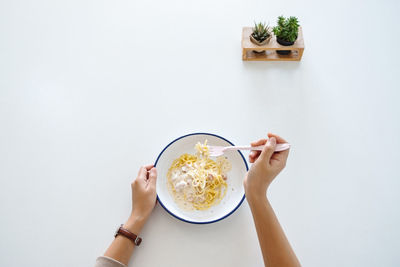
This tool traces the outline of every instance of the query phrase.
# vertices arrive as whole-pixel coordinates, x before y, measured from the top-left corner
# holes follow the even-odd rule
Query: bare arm
[[[156,183],[157,173],[155,168],[151,165],[149,166],[141,167],[137,177],[131,184],[132,190],[132,211],[130,217],[124,225],[124,227],[134,234],[139,235],[141,230],[151,213],[156,203]],[[114,259],[126,265],[127,265],[135,247],[132,241],[125,237],[120,235],[118,235],[113,241],[105,253],[104,256]]]
[[[301,266],[284,233],[274,212],[267,198],[266,193],[269,186],[273,180],[285,166],[289,151],[274,152],[276,143],[286,143],[286,141],[276,135],[268,134],[269,138],[267,142],[266,138],[253,143],[252,146],[266,145],[262,152],[252,151],[249,160],[253,164],[245,178],[244,183],[247,200],[251,209],[259,241],[263,256],[265,266],[272,267],[284,267]]]

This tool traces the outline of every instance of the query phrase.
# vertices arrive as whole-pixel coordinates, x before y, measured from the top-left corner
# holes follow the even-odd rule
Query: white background
[[[140,165],[154,162],[161,149],[171,140],[184,134],[200,131],[217,133],[237,144],[244,144],[265,136],[268,131],[277,132],[293,144],[287,167],[270,188],[270,199],[291,243],[303,266],[400,266],[399,162],[400,68],[398,13],[400,6],[399,1],[259,1],[217,0],[189,1],[185,0],[125,1],[72,0],[66,1],[42,0],[0,0],[0,267],[21,266],[92,266],[97,256],[102,254],[112,240],[115,227],[126,219],[130,211],[130,184]],[[143,232],[144,243],[133,255],[131,266],[262,266],[262,259],[248,204],[244,203],[232,216],[216,224],[199,226],[178,221],[157,206]],[[240,44],[242,26],[251,26],[254,20],[264,20],[273,25],[280,14],[297,16],[303,28],[306,49],[301,62],[242,62]]]

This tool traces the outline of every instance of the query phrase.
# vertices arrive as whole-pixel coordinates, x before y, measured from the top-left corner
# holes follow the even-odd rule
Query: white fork
[[[243,150],[253,150],[262,151],[264,147],[264,145],[260,146],[253,147],[249,146],[225,146],[227,147],[221,146],[208,146],[209,150],[209,155],[215,157],[223,155],[226,151]],[[275,148],[275,152],[278,152],[286,150],[290,148],[290,144],[288,143],[284,143],[282,144],[277,144]]]

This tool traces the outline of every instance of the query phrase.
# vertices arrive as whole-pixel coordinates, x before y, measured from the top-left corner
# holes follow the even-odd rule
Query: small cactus
[[[277,37],[285,41],[290,42],[295,42],[298,36],[298,33],[299,23],[297,18],[292,16],[288,18],[282,17],[284,16],[279,16],[278,19],[277,23],[278,25],[273,28],[274,33]]]
[[[255,23],[252,34],[251,34],[254,39],[261,43],[267,39],[271,36],[271,31],[269,26],[264,23],[258,22],[260,23]]]

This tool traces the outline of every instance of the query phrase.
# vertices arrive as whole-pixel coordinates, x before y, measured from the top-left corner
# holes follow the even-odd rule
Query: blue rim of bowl
[[[184,219],[176,215],[166,208],[166,207],[162,202],[157,193],[157,199],[160,204],[169,214],[178,219],[185,222],[195,224],[209,224],[217,222],[226,218],[236,211],[240,206],[243,202],[245,198],[245,194],[244,193],[242,198],[236,207],[231,211],[222,217],[218,219],[210,221],[200,222],[192,221]],[[233,146],[234,144],[225,138],[215,134],[207,133],[203,133],[199,132],[201,133],[193,133],[181,136],[170,142],[161,152],[158,156],[154,164],[155,168],[161,156],[166,149],[171,145],[177,141],[183,138],[194,135],[208,135],[216,137],[221,139],[227,142]],[[244,163],[245,163],[246,171],[248,171],[248,165],[242,153],[238,150],[237,152],[239,153],[242,158]]]

